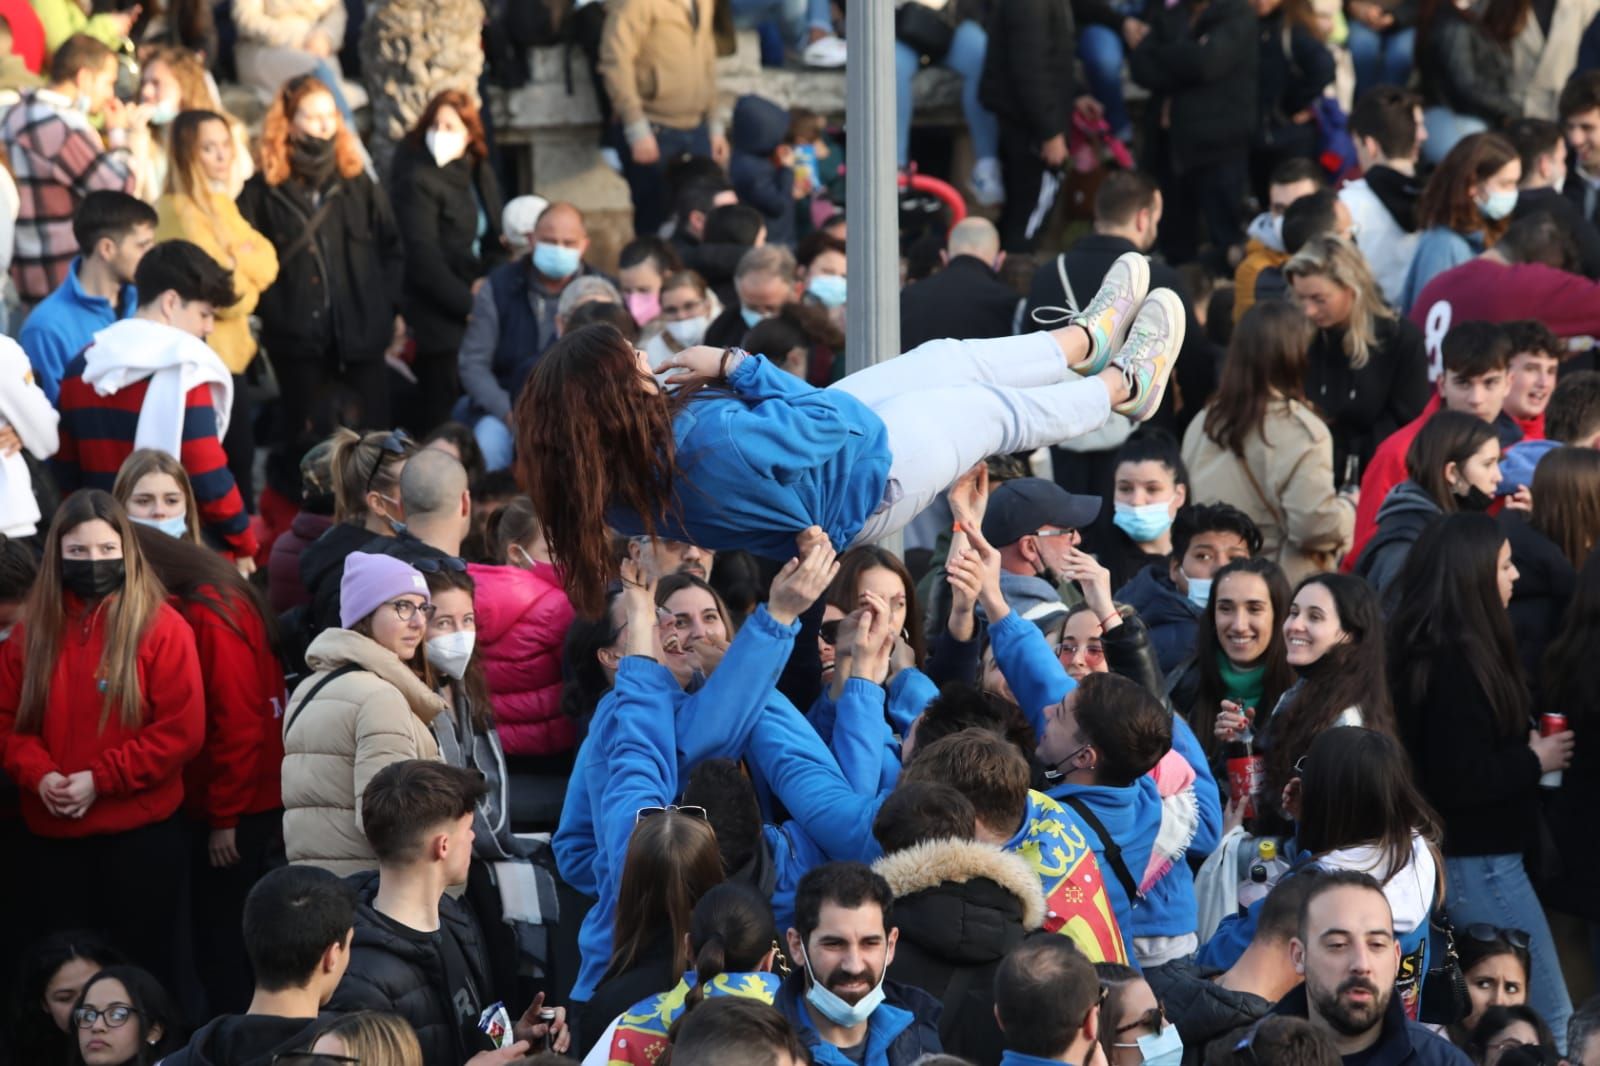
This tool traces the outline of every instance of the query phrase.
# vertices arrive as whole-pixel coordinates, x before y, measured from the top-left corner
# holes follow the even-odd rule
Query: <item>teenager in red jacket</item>
[[[549,560],[538,520],[527,497],[518,497],[498,512],[490,536],[495,558],[505,565],[469,565],[476,587],[474,598],[478,631],[495,719],[504,751],[512,758],[557,756],[570,753],[576,744],[575,721],[561,711],[563,642],[575,615],[558,570]],[[539,772],[545,767],[513,765],[512,769]]]
[[[171,604],[191,626],[205,686],[205,745],[184,771],[184,812],[191,826],[192,921],[196,944],[206,946],[195,959],[212,1014],[243,1011],[253,988],[241,927],[245,898],[258,878],[282,861],[281,722],[286,699],[285,681],[261,597],[221,555],[151,527],[136,530],[142,554],[169,594]]]
[[[62,503],[47,535],[40,573],[30,593],[26,615],[0,647],[0,732],[4,770],[17,785],[27,835],[15,871],[33,871],[25,880],[28,920],[37,932],[99,926],[133,957],[175,987],[175,954],[188,869],[185,836],[177,815],[184,796],[183,771],[204,741],[205,701],[193,634],[146,563],[128,516],[107,492],[83,489]]]

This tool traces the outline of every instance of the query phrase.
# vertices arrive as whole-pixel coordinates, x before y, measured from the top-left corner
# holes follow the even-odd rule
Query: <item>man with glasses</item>
[[[1296,936],[1290,941],[1291,958],[1305,985],[1289,993],[1274,1007],[1273,1014],[1307,1018],[1312,1024],[1330,1033],[1346,1066],[1362,1066],[1369,1063],[1406,1063],[1410,1066],[1466,1066],[1471,1060],[1451,1043],[1406,1016],[1400,997],[1393,993],[1402,955],[1389,902],[1378,882],[1366,873],[1341,870],[1318,874],[1302,905]]]
[[[1106,989],[1099,981],[1092,964],[1066,939],[1035,937],[1024,942],[1003,960],[995,979],[996,1015],[1004,1036],[1006,1048],[1000,1066],[1044,1066],[1061,1062],[1082,1066],[1096,1056]]]
[[[1068,552],[1082,541],[1078,530],[1094,522],[1103,504],[1098,496],[1073,495],[1049,480],[1028,477],[1006,481],[992,492],[982,523],[982,536],[999,551],[1001,562],[1001,592],[1010,608],[1029,622],[1047,618],[1072,605],[1064,600],[1061,572],[1068,564]],[[1082,598],[1072,590],[1073,604]]]
[[[628,539],[628,555],[638,564],[648,580],[655,581],[673,574],[686,574],[708,581],[715,561],[715,552],[686,542],[668,540],[646,536],[635,536]]]
[[[246,1014],[219,1016],[201,1029],[185,1048],[164,1060],[165,1066],[208,1066],[225,1063],[252,1066],[273,1061],[304,1066],[311,1061],[291,1054],[310,1045],[320,1027],[318,1017],[340,984],[349,962],[356,903],[354,890],[336,875],[315,866],[293,865],[269,872],[251,889],[243,909],[243,933],[255,980],[255,990]]]

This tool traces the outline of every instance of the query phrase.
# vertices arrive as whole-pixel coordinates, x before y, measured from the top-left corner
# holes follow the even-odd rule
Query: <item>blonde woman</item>
[[[1431,394],[1426,352],[1420,331],[1386,304],[1361,252],[1352,244],[1331,234],[1313,238],[1285,265],[1284,272],[1295,298],[1317,330],[1309,348],[1305,384],[1306,398],[1332,429],[1334,471],[1340,485],[1355,484],[1375,449],[1385,438],[1420,415]]]
[[[358,1062],[365,1066],[424,1066],[421,1047],[417,1035],[409,1024],[397,1015],[376,1011],[359,1011],[336,1018],[325,1027],[311,1048],[312,1054],[344,1057],[341,1061]]]
[[[231,170],[226,179],[227,196],[235,198],[255,168],[249,152],[249,133],[244,124],[223,109],[218,91],[200,55],[188,49],[170,45],[157,45],[141,50],[139,102],[150,110],[150,122],[140,136],[130,140],[130,151],[146,163],[135,193],[152,204],[169,189],[170,139],[171,127],[179,115],[188,111],[211,111],[224,119],[234,143]]]
[[[183,466],[169,454],[155,449],[138,449],[131,453],[119,469],[112,490],[113,497],[126,509],[131,520],[202,547],[199,530],[198,509],[190,480]]]

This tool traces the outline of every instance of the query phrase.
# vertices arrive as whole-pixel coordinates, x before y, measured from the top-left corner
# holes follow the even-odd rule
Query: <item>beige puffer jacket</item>
[[[340,876],[376,868],[376,858],[362,830],[359,799],[370,780],[386,765],[406,759],[439,759],[439,750],[429,724],[446,706],[444,699],[426,687],[395,654],[369,638],[347,629],[326,629],[308,648],[307,664],[315,672],[297,687],[284,718],[284,758],[281,777],[287,857],[291,862],[318,865]],[[349,662],[360,667],[324,685],[309,705],[300,706],[327,674]]]

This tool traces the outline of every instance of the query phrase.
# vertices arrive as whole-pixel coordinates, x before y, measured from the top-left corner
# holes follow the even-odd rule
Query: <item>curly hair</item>
[[[292,175],[292,168],[289,157],[292,120],[302,103],[316,93],[332,94],[328,86],[312,74],[289,79],[278,91],[264,119],[259,148],[261,172],[269,186],[281,185]],[[349,129],[341,116],[337,121],[335,137],[335,156],[338,173],[344,179],[354,178],[365,170],[360,142],[355,133]]]

